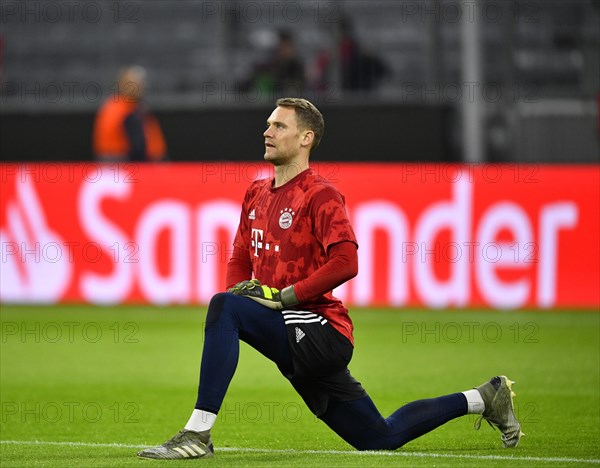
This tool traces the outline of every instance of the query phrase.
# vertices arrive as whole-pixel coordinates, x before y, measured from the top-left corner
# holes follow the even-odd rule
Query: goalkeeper
[[[360,383],[350,374],[348,367],[353,351],[353,326],[347,309],[330,291],[357,275],[357,242],[345,209],[343,196],[329,183],[309,167],[309,153],[320,143],[324,127],[322,114],[307,100],[295,98],[285,98],[277,101],[264,133],[265,148],[264,159],[274,165],[274,178],[255,181],[250,186],[243,201],[239,226],[234,242],[234,249],[227,271],[228,292],[214,295],[208,309],[197,402],[189,420],[181,431],[162,445],[138,452],[140,458],[172,459],[207,458],[215,455],[210,433],[238,363],[239,340],[246,342],[276,364],[314,414],[351,445],[360,450],[393,450],[459,416],[475,412],[499,429],[504,447],[515,447],[523,433],[514,413],[510,380],[503,376],[495,377],[476,388],[435,398],[420,400],[404,405],[387,418],[382,416]]]

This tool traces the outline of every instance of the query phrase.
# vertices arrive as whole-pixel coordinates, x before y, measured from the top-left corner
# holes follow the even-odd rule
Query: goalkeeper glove
[[[276,288],[273,288],[262,284],[256,279],[248,281],[242,281],[229,290],[234,294],[248,297],[265,306],[275,310],[281,310],[282,308],[299,304],[292,286],[289,286],[280,291]]]
[[[228,292],[235,294],[237,294],[247,286],[247,285],[252,283],[252,281],[250,280],[245,280],[236,284],[232,287],[228,289]]]

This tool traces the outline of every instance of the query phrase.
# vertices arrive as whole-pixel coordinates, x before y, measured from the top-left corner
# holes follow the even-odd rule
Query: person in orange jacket
[[[96,116],[93,135],[93,149],[96,160],[103,162],[154,162],[166,159],[167,150],[165,139],[157,119],[142,102],[146,78],[146,70],[139,66],[131,66],[121,71],[118,78],[116,92],[102,104]]]

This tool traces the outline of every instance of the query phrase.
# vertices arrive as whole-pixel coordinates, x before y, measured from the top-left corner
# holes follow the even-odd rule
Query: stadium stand
[[[1,5],[3,46],[1,100],[5,119],[18,114],[92,112],[111,89],[117,68],[134,62],[145,67],[151,77],[149,99],[153,108],[163,112],[271,104],[273,96],[240,95],[237,86],[256,63],[269,54],[279,28],[286,28],[294,37],[299,54],[309,74],[309,82],[314,79],[317,57],[324,51],[331,52],[333,68],[327,78],[325,91],[317,95],[313,86],[302,93],[316,101],[331,100],[337,105],[360,107],[368,104],[456,106],[455,88],[461,84],[461,16],[460,2],[367,0],[285,2],[125,0],[118,2],[53,2],[9,0]],[[547,122],[580,162],[598,160],[597,104],[600,7],[598,0],[506,2],[476,1],[482,25],[484,85],[502,96],[486,100],[488,161],[560,161],[566,157],[560,145],[546,144]],[[342,17],[350,20],[361,47],[378,55],[389,71],[373,90],[349,92],[340,88],[338,45]],[[457,122],[449,131],[456,132]]]

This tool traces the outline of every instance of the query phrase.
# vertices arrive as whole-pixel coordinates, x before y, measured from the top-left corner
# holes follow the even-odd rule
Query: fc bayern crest
[[[281,214],[279,220],[279,226],[283,229],[288,229],[292,224],[295,213],[291,208],[286,208],[283,210],[281,210]]]

